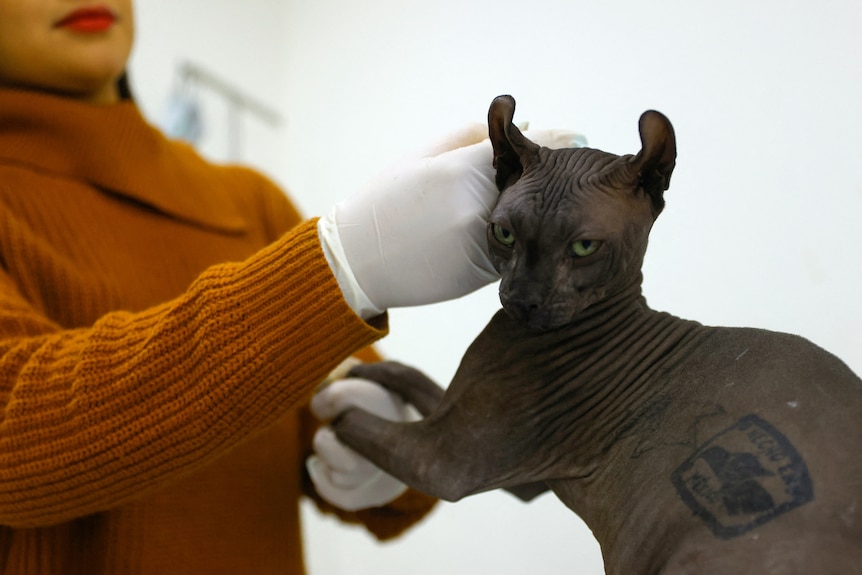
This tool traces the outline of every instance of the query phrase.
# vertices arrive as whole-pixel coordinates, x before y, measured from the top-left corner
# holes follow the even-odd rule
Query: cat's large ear
[[[639,153],[630,159],[629,170],[637,179],[639,187],[643,188],[650,196],[657,214],[664,208],[663,192],[668,189],[676,160],[676,143],[674,130],[669,120],[662,113],[652,110],[648,110],[641,115],[639,122],[639,130],[642,147]]]
[[[536,161],[539,146],[525,137],[513,122],[515,107],[515,99],[507,94],[494,99],[490,106],[488,114],[489,136],[492,144],[494,157],[493,164],[496,170],[496,182],[498,189],[502,191],[519,179],[523,171]]]

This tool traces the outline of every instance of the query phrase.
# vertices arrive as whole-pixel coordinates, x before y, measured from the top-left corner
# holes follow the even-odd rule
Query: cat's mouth
[[[544,306],[516,300],[502,301],[504,309],[510,317],[531,329],[539,331],[545,331],[557,328],[570,323],[573,315],[571,306]]]

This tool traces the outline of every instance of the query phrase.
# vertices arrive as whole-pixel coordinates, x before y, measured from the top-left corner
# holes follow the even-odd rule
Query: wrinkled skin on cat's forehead
[[[494,152],[494,164],[501,196],[488,222],[488,246],[492,262],[501,275],[500,298],[504,309],[513,317],[535,329],[552,329],[572,322],[586,308],[641,281],[640,271],[651,226],[663,207],[663,193],[668,186],[676,155],[675,138],[669,121],[658,112],[645,112],[640,121],[642,149],[637,155],[620,156],[588,148],[552,150],[538,146],[526,138],[513,123],[514,100],[506,95],[493,100],[489,113],[489,130]]]

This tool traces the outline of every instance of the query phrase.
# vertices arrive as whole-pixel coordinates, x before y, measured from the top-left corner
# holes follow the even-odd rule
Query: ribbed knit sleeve
[[[0,524],[25,527],[53,524],[114,507],[162,483],[200,468],[267,426],[309,395],[315,386],[341,359],[385,334],[385,317],[377,327],[365,323],[347,308],[318,244],[314,221],[305,222],[268,247],[242,262],[212,266],[199,276],[182,296],[142,312],[110,312],[88,328],[62,330],[28,306],[5,277],[0,283]]]

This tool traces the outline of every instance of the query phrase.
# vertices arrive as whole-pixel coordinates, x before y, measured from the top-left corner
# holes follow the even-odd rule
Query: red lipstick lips
[[[117,19],[115,14],[107,8],[103,7],[88,7],[73,11],[55,25],[59,28],[65,28],[82,33],[96,33],[103,32],[110,28]]]

